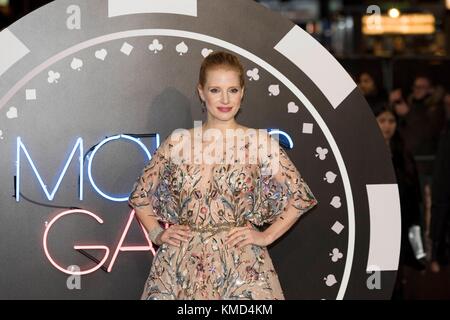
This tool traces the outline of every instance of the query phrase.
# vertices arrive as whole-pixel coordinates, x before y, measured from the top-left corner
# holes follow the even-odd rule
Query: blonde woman
[[[158,247],[141,299],[285,299],[278,277],[266,248],[291,228],[298,218],[317,204],[317,200],[290,159],[274,138],[258,130],[245,127],[236,122],[235,117],[240,108],[245,89],[244,70],[238,58],[232,54],[224,52],[214,52],[205,58],[201,66],[197,88],[207,119],[202,127],[189,130],[174,131],[158,148],[134,185],[128,202],[135,210],[138,218],[149,232],[150,238]],[[215,146],[225,146],[224,138],[230,131],[245,140],[240,148],[234,144],[226,150],[226,155],[218,153],[213,157],[216,161],[204,161],[207,152],[198,152],[195,146],[200,146],[200,150],[208,150]],[[181,148],[193,157],[177,157]],[[270,225],[262,232],[259,227],[268,223]],[[198,129],[206,134],[196,135]],[[166,230],[160,223],[170,226]],[[262,157],[260,150],[267,153]]]

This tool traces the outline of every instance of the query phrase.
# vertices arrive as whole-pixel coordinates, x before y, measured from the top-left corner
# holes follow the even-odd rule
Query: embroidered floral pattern
[[[135,183],[129,199],[130,205],[134,208],[150,206],[153,216],[162,222],[188,224],[197,227],[193,238],[188,242],[183,242],[179,248],[165,244],[158,248],[141,299],[285,299],[276,273],[266,247],[249,245],[239,249],[224,245],[225,237],[229,230],[222,228],[227,225],[245,225],[249,220],[255,228],[266,223],[272,223],[278,218],[282,219],[287,215],[301,216],[317,204],[317,200],[284,150],[279,146],[279,170],[274,175],[263,175],[266,164],[221,164],[204,166],[181,163],[176,165],[170,160],[170,151],[173,146],[166,139],[156,152]],[[219,226],[216,231],[212,230],[215,226]]]

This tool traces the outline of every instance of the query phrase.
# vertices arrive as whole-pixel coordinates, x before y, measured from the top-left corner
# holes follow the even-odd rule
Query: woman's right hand
[[[178,247],[180,247],[181,243],[181,241],[188,241],[192,238],[192,234],[188,225],[181,225],[176,224],[172,225],[163,231],[158,237],[159,243],[165,243]]]

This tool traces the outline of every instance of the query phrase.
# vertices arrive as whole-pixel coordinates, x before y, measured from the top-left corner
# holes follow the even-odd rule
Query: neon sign
[[[96,146],[88,160],[88,173],[89,179],[93,187],[100,195],[109,200],[114,201],[120,202],[127,201],[129,196],[125,196],[120,198],[111,196],[105,193],[98,187],[93,178],[92,173],[92,163],[96,153],[102,146],[109,142],[120,139],[126,139],[136,143],[143,149],[149,161],[150,161],[151,157],[150,153],[146,147],[140,140],[130,136],[121,134],[121,135],[114,136],[106,139],[101,142]],[[159,135],[157,135],[157,148],[159,145]]]
[[[21,137],[17,137],[16,160],[16,174],[17,178],[16,189],[16,201],[20,202],[21,170],[21,154],[23,152],[48,200],[52,202],[58,190],[69,165],[75,157],[75,153],[78,152],[79,178],[79,199],[83,201],[83,172],[85,156],[83,156],[84,150],[84,145],[82,137],[77,139],[67,159],[55,185],[50,193],[40,174]],[[102,257],[94,267],[84,270],[78,270],[68,269],[56,262],[48,247],[48,235],[55,223],[59,220],[69,215],[78,214],[82,214],[93,219],[99,224],[103,224],[103,220],[97,215],[91,211],[80,209],[70,209],[62,212],[58,214],[46,225],[43,237],[43,246],[46,257],[54,267],[64,273],[71,275],[83,275],[95,272],[105,264],[111,252],[108,246],[102,245],[81,245],[77,244],[72,247],[76,250],[100,250],[104,252]],[[109,195],[101,190],[99,186],[95,183],[92,172],[92,164],[96,154],[105,144],[122,139],[130,141],[137,144],[144,152],[149,162],[152,156],[148,149],[139,139],[127,134],[119,134],[105,139],[89,150],[87,154],[88,164],[88,174],[89,180],[95,191],[104,198],[116,202],[126,202],[130,196],[116,197]],[[113,253],[106,271],[110,273],[120,252],[135,251],[151,251],[154,255],[156,254],[151,241],[142,223],[138,219],[138,222],[147,242],[147,245],[135,246],[124,246],[123,244],[132,222],[135,216],[135,210],[132,210],[129,215],[124,229],[121,234],[120,239]],[[270,135],[279,134],[282,138],[279,143],[290,149],[294,146],[292,140],[286,132],[276,129],[268,129]],[[160,143],[159,134],[156,134],[157,148]]]
[[[47,186],[42,179],[36,166],[25,145],[22,141],[21,137],[17,137],[16,160],[16,175],[17,179],[16,188],[16,201],[20,202],[21,172],[21,150],[25,154],[26,158],[30,164],[33,171],[37,178],[40,185],[49,201],[53,201],[55,195],[58,190],[69,165],[73,159],[77,150],[78,150],[79,174],[80,179],[79,188],[79,200],[82,201],[84,191],[83,187],[84,183],[84,173],[83,175],[84,162],[83,151],[84,145],[82,137],[77,139],[74,146],[54,187],[50,193]],[[88,153],[88,177],[91,184],[95,191],[104,198],[116,202],[124,202],[128,200],[129,195],[125,195],[121,197],[112,196],[101,190],[94,180],[92,172],[92,164],[96,154],[105,144],[122,139],[124,139],[136,143],[144,152],[149,162],[152,156],[147,147],[138,139],[126,134],[119,134],[105,139],[95,146],[95,147],[90,155]],[[281,139],[280,143],[290,149],[293,149],[293,143],[291,138],[286,132],[276,129],[268,129],[270,135],[278,134]],[[160,141],[159,134],[156,134],[157,148],[159,147]],[[284,143],[283,138],[288,141]]]
[[[79,186],[79,200],[83,201],[83,189],[84,179],[83,170],[84,166],[83,147],[83,138],[78,138],[68,158],[55,186],[51,192],[49,193],[47,186],[42,179],[36,166],[25,145],[22,141],[21,137],[17,137],[16,160],[16,175],[17,179],[16,188],[16,201],[20,202],[21,172],[21,150],[25,154],[26,158],[30,164],[32,169],[38,180],[40,185],[49,201],[53,200],[56,193],[60,186],[62,179],[66,172],[69,165],[74,157],[76,151],[78,150],[79,172],[80,181]],[[92,163],[98,150],[107,143],[121,139],[129,140],[137,144],[144,152],[149,162],[151,159],[151,154],[145,145],[140,140],[129,135],[121,134],[107,138],[100,142],[94,149],[88,160],[88,176],[91,184],[96,192],[103,197],[109,200],[119,202],[123,202],[128,200],[128,196],[118,197],[114,197],[107,194],[98,187],[93,178],[92,171]],[[156,133],[157,147],[159,147],[159,134]]]
[[[97,223],[103,224],[103,220],[97,215],[87,210],[77,209],[72,210],[68,210],[58,214],[46,225],[43,238],[43,247],[46,256],[52,265],[59,270],[64,273],[72,275],[85,275],[96,271],[105,263],[109,256],[110,250],[107,246],[101,245],[74,245],[74,250],[103,250],[104,254],[101,260],[97,264],[97,265],[89,269],[77,271],[68,270],[56,262],[50,253],[48,246],[48,235],[54,224],[63,217],[73,214],[81,214],[86,215],[96,220]],[[123,246],[124,239],[128,233],[131,223],[134,220],[135,212],[133,209],[130,214],[126,225],[123,231],[118,244],[114,252],[108,267],[107,271],[111,272],[118,255],[119,251],[151,251],[155,256],[155,251],[151,242],[143,225],[139,222],[141,228],[148,244],[147,246]]]
[[[52,201],[56,192],[57,191],[70,163],[77,149],[79,150],[79,166],[81,182],[83,181],[83,161],[82,157],[83,151],[83,140],[80,138],[78,138],[72,151],[64,167],[54,188],[51,193],[48,192],[47,185],[43,181],[34,163],[25,146],[22,142],[21,137],[17,137],[16,160],[16,174],[17,178],[16,189],[16,201],[19,202],[20,200],[20,192],[21,172],[20,168],[21,160],[21,150],[23,151],[35,174],[40,184],[46,195],[48,200]],[[82,200],[83,188],[82,189],[83,183],[80,183],[80,191],[79,189],[80,200]]]

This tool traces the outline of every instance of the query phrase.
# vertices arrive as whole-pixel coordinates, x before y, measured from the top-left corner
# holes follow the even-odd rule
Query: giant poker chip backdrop
[[[287,151],[320,203],[269,249],[287,299],[377,299],[390,297],[397,269],[400,243],[400,208],[398,190],[388,152],[369,106],[351,78],[329,52],[301,28],[282,16],[250,0],[163,0],[159,1],[83,0],[58,0],[37,10],[0,32],[0,262],[0,298],[94,298],[98,299],[139,298],[155,252],[126,201],[134,182],[160,142],[175,128],[191,128],[194,120],[204,120],[195,90],[201,60],[212,51],[224,50],[236,54],[245,66],[247,90],[238,121],[249,127],[278,130],[287,142]]]

